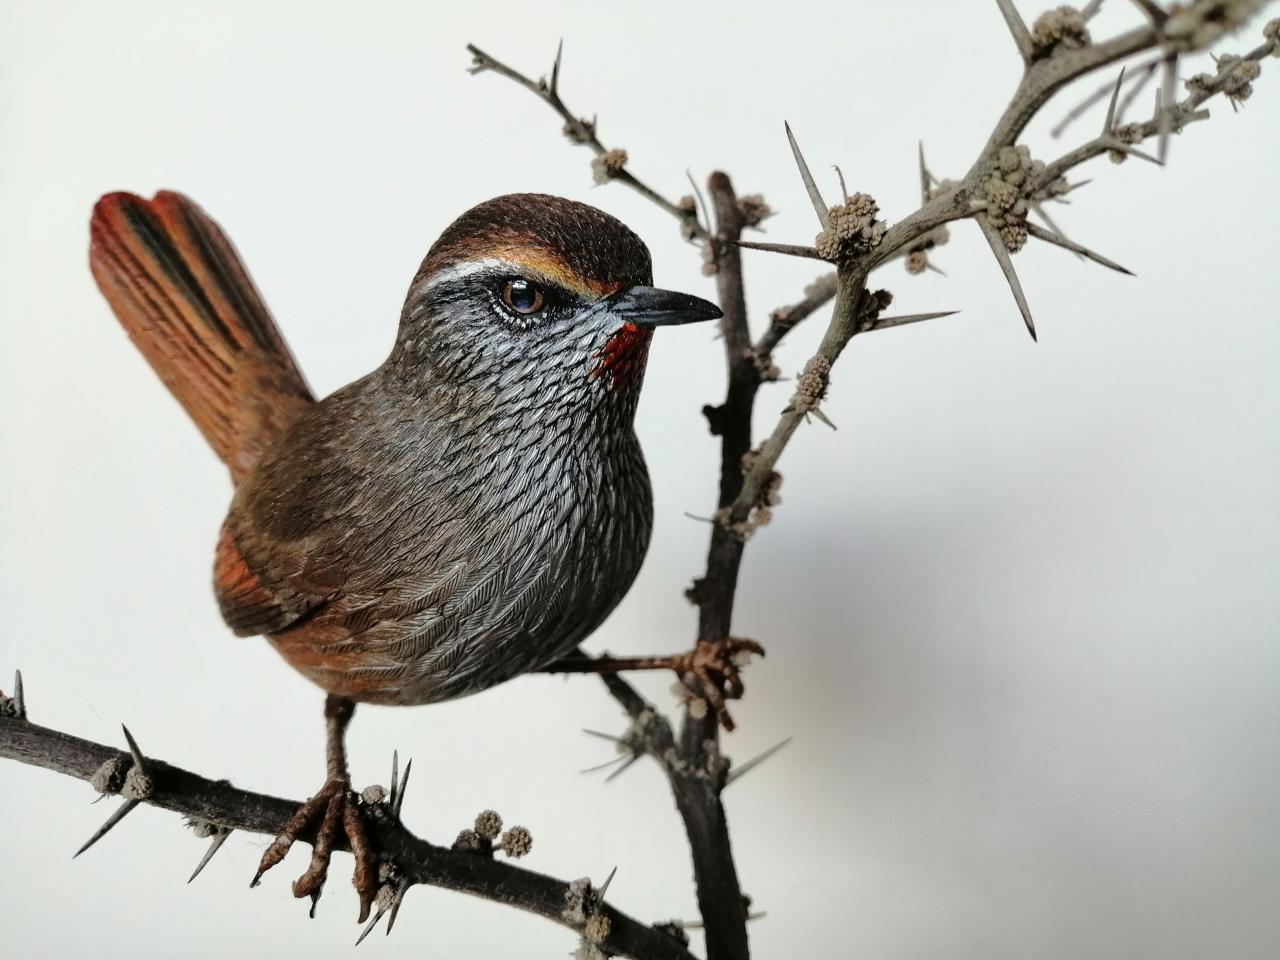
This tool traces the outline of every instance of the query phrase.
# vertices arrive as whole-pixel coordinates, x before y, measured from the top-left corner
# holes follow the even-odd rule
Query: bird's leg
[[[359,923],[366,919],[377,890],[377,867],[357,798],[352,791],[346,762],[345,735],[356,705],[350,700],[330,694],[325,702],[327,780],[319,791],[302,805],[264,852],[252,883],[256,886],[264,873],[282,860],[298,839],[311,839],[313,852],[308,870],[292,884],[295,897],[311,897],[313,915],[325,881],[332,852],[343,834],[355,860],[354,884],[360,899]]]
[[[735,725],[727,709],[726,699],[739,699],[744,691],[739,669],[747,655],[764,655],[764,649],[758,642],[742,638],[728,637],[715,641],[699,640],[693,650],[674,655],[639,657],[573,657],[555,661],[542,668],[540,672],[557,673],[615,673],[642,670],[673,670],[684,684],[701,696],[713,707],[726,730],[733,730]]]

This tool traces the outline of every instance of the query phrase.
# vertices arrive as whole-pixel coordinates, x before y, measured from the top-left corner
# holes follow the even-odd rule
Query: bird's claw
[[[727,707],[727,700],[741,698],[745,690],[740,673],[741,661],[748,655],[764,656],[765,652],[761,644],[745,638],[727,637],[716,641],[699,641],[692,651],[672,658],[672,667],[691,690],[703,698],[713,707],[721,724],[730,732],[736,727]]]
[[[358,799],[346,780],[329,780],[321,790],[302,805],[264,852],[251,885],[256,886],[265,872],[282,860],[295,842],[310,832],[314,833],[312,859],[307,869],[293,884],[293,894],[299,898],[309,897],[313,902],[309,913],[313,916],[327,876],[330,859],[336,844],[343,835],[355,861],[353,880],[360,902],[359,923],[367,919],[377,891],[377,867]]]

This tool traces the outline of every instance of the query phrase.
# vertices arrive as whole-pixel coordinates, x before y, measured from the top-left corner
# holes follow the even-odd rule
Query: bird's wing
[[[238,482],[264,449],[313,402],[313,397],[277,327],[235,251],[218,225],[187,197],[163,190],[150,201],[128,193],[110,193],[97,202],[91,221],[90,267],[99,287],[129,335]]]

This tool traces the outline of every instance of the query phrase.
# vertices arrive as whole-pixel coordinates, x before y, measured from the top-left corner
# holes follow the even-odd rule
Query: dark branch
[[[454,850],[434,845],[411,834],[398,820],[388,817],[369,823],[379,855],[394,864],[409,884],[424,884],[473,895],[539,915],[580,933],[564,914],[569,885],[557,879],[493,859],[490,854]],[[147,766],[154,788],[146,803],[227,828],[275,836],[297,810],[299,802],[252,793],[148,757]],[[17,719],[0,718],[0,758],[15,760],[87,781],[109,760],[131,763],[130,753]],[[601,946],[609,952],[628,957],[694,960],[681,941],[663,930],[647,926],[604,903],[599,910],[610,919],[609,936]]]

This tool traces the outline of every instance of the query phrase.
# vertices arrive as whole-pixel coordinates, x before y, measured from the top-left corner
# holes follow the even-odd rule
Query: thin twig
[[[474,58],[471,73],[492,71],[512,80],[528,90],[553,109],[564,121],[573,140],[587,146],[599,157],[610,151],[596,134],[597,122],[584,120],[568,108],[559,94],[558,84],[563,47],[558,48],[553,67],[551,83],[535,81],[498,60],[473,44],[468,44],[466,48]],[[698,238],[705,238],[707,232],[701,225],[694,221],[677,205],[623,167],[612,175],[612,179],[628,186],[685,224]]]

